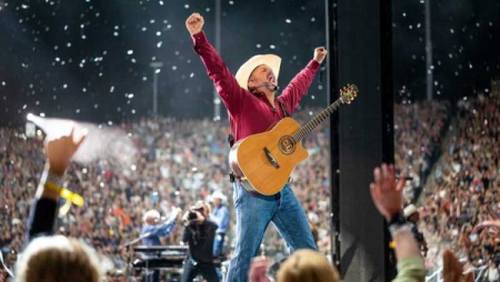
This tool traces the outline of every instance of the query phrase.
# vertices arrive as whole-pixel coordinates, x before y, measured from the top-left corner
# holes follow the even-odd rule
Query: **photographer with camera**
[[[209,213],[207,205],[200,201],[188,210],[183,217],[185,224],[185,228],[182,240],[183,242],[188,244],[189,248],[188,257],[184,263],[183,271],[181,281],[184,282],[191,282],[199,273],[209,282],[218,282],[219,280],[213,260],[213,250],[215,234],[218,226],[207,218]]]

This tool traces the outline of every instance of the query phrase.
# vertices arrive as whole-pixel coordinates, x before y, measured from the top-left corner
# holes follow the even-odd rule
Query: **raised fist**
[[[204,18],[198,13],[192,13],[186,20],[186,27],[190,34],[191,35],[197,34],[197,33],[201,32],[204,24]]]
[[[324,47],[317,47],[316,49],[315,47],[313,59],[317,61],[317,62],[321,64],[325,58],[328,52]]]

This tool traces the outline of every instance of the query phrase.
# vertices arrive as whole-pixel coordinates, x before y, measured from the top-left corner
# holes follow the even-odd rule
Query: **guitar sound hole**
[[[292,137],[290,136],[284,136],[280,138],[279,143],[279,148],[282,153],[286,155],[292,154],[295,150],[295,143]]]

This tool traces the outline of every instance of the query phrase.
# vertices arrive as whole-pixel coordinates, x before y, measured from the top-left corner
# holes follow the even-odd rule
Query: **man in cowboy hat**
[[[221,192],[217,190],[210,197],[213,204],[213,209],[210,215],[210,219],[218,225],[218,227],[216,231],[216,235],[214,243],[214,250],[213,248],[214,257],[218,257],[222,255],[224,244],[225,236],[227,232],[229,226],[230,218],[228,208],[224,204],[228,198]]]
[[[274,124],[287,115],[293,113],[310,86],[320,65],[328,53],[324,47],[315,48],[313,58],[304,69],[297,74],[279,96],[276,96],[281,59],[277,56],[271,54],[254,56],[242,65],[234,77],[215,49],[208,41],[203,31],[204,19],[200,14],[194,13],[186,19],[186,27],[193,39],[195,51],[199,54],[209,76],[214,83],[217,91],[228,111],[232,135],[236,141],[251,135],[266,131]],[[251,260],[257,253],[268,223],[273,222],[286,242],[291,251],[302,248],[317,249],[303,209],[288,184],[277,194],[272,196],[265,196],[245,190],[237,179],[233,184],[233,199],[236,212],[236,244],[228,275],[228,281],[247,281],[249,267]]]

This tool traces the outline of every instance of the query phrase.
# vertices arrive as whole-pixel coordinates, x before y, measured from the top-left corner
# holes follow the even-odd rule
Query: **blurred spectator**
[[[277,282],[336,282],[341,280],[337,271],[327,259],[326,257],[315,251],[305,249],[297,251],[288,258],[281,266],[278,272],[277,277]]]
[[[204,202],[198,202],[195,206],[191,207],[186,213],[183,218],[186,224],[182,240],[184,243],[188,244],[189,248],[188,256],[184,263],[183,271],[181,281],[184,282],[192,282],[199,273],[209,282],[216,282],[220,280],[216,270],[213,253],[214,241],[217,228],[216,224],[208,219],[209,213]]]
[[[423,233],[419,231],[418,224],[419,226],[420,217],[419,212],[415,205],[411,204],[404,208],[403,212],[404,216],[411,225],[413,234],[419,245],[422,255],[425,257],[427,253],[427,244],[424,237]]]
[[[16,265],[16,275],[15,280],[19,282],[56,281],[97,282],[102,279],[101,269],[95,251],[86,244],[75,239],[59,235],[53,236],[54,228],[58,206],[57,202],[61,193],[61,181],[64,174],[74,153],[83,141],[86,133],[81,132],[77,134],[72,130],[70,135],[60,137],[56,139],[48,139],[44,150],[47,156],[47,162],[35,195],[28,220],[28,237],[29,243],[22,253]]]
[[[160,222],[160,213],[156,210],[153,209],[146,212],[143,217],[144,225],[141,231],[140,237],[142,240],[144,245],[149,246],[157,246],[161,244],[160,237],[164,237],[170,235],[176,226],[176,220],[181,211],[178,207],[172,213],[168,219],[163,222]],[[155,282],[160,281],[160,271],[156,269],[149,273],[145,272],[145,282]]]
[[[145,225],[141,231],[141,236],[144,245],[151,246],[156,246],[161,244],[160,237],[164,236],[168,236],[172,232],[176,225],[176,220],[181,210],[176,208],[168,219],[163,222],[160,222],[160,215],[158,211],[153,209],[148,211],[144,215],[144,221]]]
[[[211,199],[213,203],[213,209],[210,215],[210,219],[215,223],[216,223],[218,227],[216,231],[216,235],[214,245],[213,253],[215,257],[221,256],[223,251],[225,237],[229,227],[229,223],[230,219],[229,215],[229,211],[227,206],[223,204],[227,201],[227,197],[220,192],[221,191],[216,191],[211,195]]]

